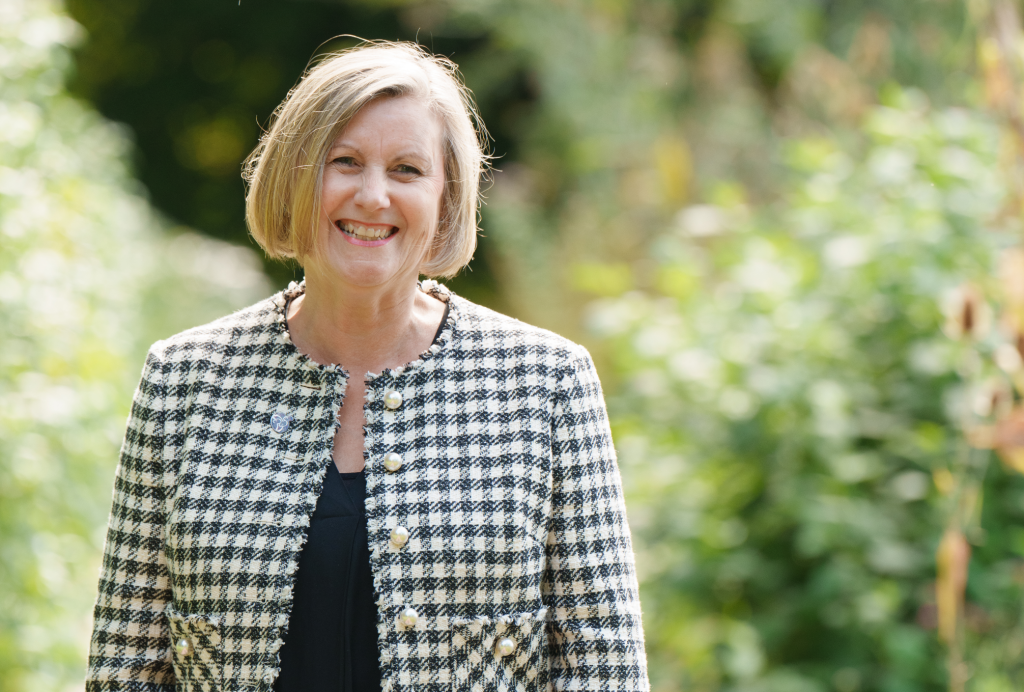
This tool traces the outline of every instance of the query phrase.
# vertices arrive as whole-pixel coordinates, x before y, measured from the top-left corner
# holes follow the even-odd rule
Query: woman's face
[[[441,122],[421,101],[412,97],[380,98],[365,106],[348,124],[329,150],[323,176],[320,239],[321,256],[310,260],[326,278],[361,287],[387,287],[415,281],[436,233],[444,188],[443,137]]]

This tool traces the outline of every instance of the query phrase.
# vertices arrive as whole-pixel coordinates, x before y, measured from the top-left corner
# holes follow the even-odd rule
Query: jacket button
[[[387,408],[391,410],[396,410],[400,408],[403,402],[403,397],[398,391],[390,390],[384,396],[384,403]]]
[[[190,640],[186,638],[182,638],[177,641],[175,645],[175,651],[180,658],[188,658],[192,653],[192,644]]]
[[[416,624],[418,619],[418,615],[417,611],[410,607],[406,607],[400,614],[399,621],[402,627],[409,628],[414,627]]]
[[[409,531],[404,527],[399,526],[393,529],[390,534],[390,542],[396,547],[401,548],[409,541]]]
[[[496,652],[498,656],[503,657],[507,656],[513,653],[517,644],[515,640],[508,637],[506,637],[499,640],[496,646]]]
[[[401,455],[393,452],[389,452],[383,456],[383,464],[385,469],[389,472],[393,473],[398,471],[403,466],[403,459]]]

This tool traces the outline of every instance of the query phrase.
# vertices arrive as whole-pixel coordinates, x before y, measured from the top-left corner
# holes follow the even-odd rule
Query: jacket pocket
[[[183,692],[219,692],[222,681],[222,661],[221,628],[219,619],[210,615],[182,614],[169,605],[166,610],[170,630],[173,666],[176,679],[176,690]]]
[[[453,619],[451,635],[452,672],[452,692],[537,692],[548,689],[548,641],[545,623],[547,608],[534,612],[511,614],[495,618]]]

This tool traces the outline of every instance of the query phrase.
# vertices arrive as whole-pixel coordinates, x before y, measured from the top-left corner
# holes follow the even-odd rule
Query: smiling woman
[[[632,550],[604,402],[592,360],[582,346],[470,303],[421,275],[452,276],[468,262],[475,246],[479,180],[484,167],[483,130],[453,64],[410,45],[370,45],[330,57],[311,70],[283,103],[268,134],[248,161],[250,231],[271,256],[298,258],[307,278],[262,303],[153,345],[135,399],[121,456],[96,609],[87,690],[243,690],[321,692],[390,690],[647,690],[648,683]]]

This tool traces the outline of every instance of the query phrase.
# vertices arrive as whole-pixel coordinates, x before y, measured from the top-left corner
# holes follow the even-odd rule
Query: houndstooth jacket
[[[422,287],[450,305],[448,318],[434,344],[412,364],[367,376],[365,398],[366,518],[375,588],[383,690],[647,690],[648,682],[632,549],[601,389],[590,357],[581,346],[458,298],[432,281]],[[94,618],[87,691],[271,690],[278,671],[278,653],[289,618],[294,573],[326,471],[348,375],[338,366],[320,366],[293,347],[284,320],[285,304],[304,288],[295,284],[270,299],[152,346],[135,396],[119,463]]]

